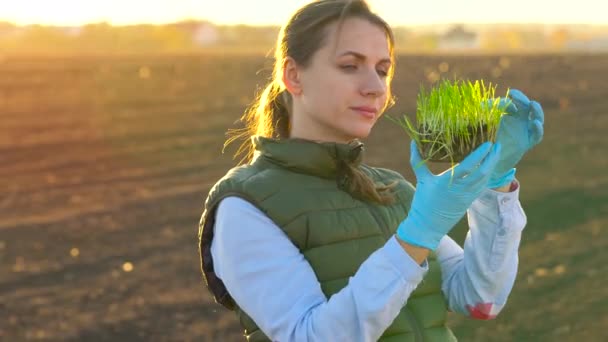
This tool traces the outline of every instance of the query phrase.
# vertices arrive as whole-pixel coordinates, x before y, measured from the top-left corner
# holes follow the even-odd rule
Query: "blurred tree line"
[[[206,21],[191,20],[165,25],[155,25],[147,24],[124,26],[113,26],[107,23],[95,23],[77,27],[64,27],[35,25],[17,26],[7,22],[0,22],[0,53],[33,54],[142,54],[183,53],[213,51],[252,51],[267,52],[273,47],[279,28],[274,26],[219,26]],[[498,25],[479,28],[464,28],[464,25],[453,25],[440,32],[425,29],[394,27],[397,50],[405,52],[430,52],[440,50],[515,51],[545,50],[560,51],[572,47],[571,42],[591,41],[596,46],[608,48],[608,29],[604,27],[555,27],[550,29],[540,25],[503,26]]]

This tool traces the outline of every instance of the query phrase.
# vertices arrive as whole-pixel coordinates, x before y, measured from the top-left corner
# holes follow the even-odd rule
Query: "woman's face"
[[[293,96],[294,101],[291,136],[312,140],[323,141],[347,142],[355,138],[366,138],[385,107],[388,94],[389,80],[387,76],[391,67],[389,44],[385,31],[380,27],[364,19],[358,18],[350,18],[345,20],[339,34],[337,22],[327,27],[327,37],[323,45],[313,56],[310,64],[305,68],[298,68],[298,77],[301,90]]]

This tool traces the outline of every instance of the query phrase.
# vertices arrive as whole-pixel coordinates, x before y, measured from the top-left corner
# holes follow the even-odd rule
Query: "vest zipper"
[[[402,310],[412,329],[415,339],[415,341],[420,342],[424,342],[423,338],[422,331],[418,322],[418,321],[410,309],[404,306]]]

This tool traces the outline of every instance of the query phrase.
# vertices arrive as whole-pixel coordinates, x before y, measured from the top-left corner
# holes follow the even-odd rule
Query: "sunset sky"
[[[116,25],[140,23],[162,23],[173,22],[185,19],[205,19],[220,24],[232,24],[239,23],[256,25],[265,24],[280,24],[298,7],[311,1],[304,0],[127,0],[0,0],[0,21],[7,21],[23,25],[27,24],[80,25],[85,23],[105,21]],[[370,5],[392,25],[413,25],[443,23],[569,23],[608,24],[608,18],[602,1],[596,0],[560,1],[550,0],[511,0],[507,1],[477,0],[420,0],[416,1],[394,0],[369,0]]]

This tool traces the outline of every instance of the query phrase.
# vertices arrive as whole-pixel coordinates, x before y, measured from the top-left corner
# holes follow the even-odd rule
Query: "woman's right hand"
[[[435,250],[439,244],[440,240],[453,228],[464,215],[472,203],[487,186],[491,174],[500,156],[500,144],[484,143],[471,153],[460,163],[438,175],[432,173],[420,156],[416,143],[412,140],[410,162],[417,179],[416,189],[407,218],[400,224],[397,230],[397,236],[405,242],[413,245]]]

